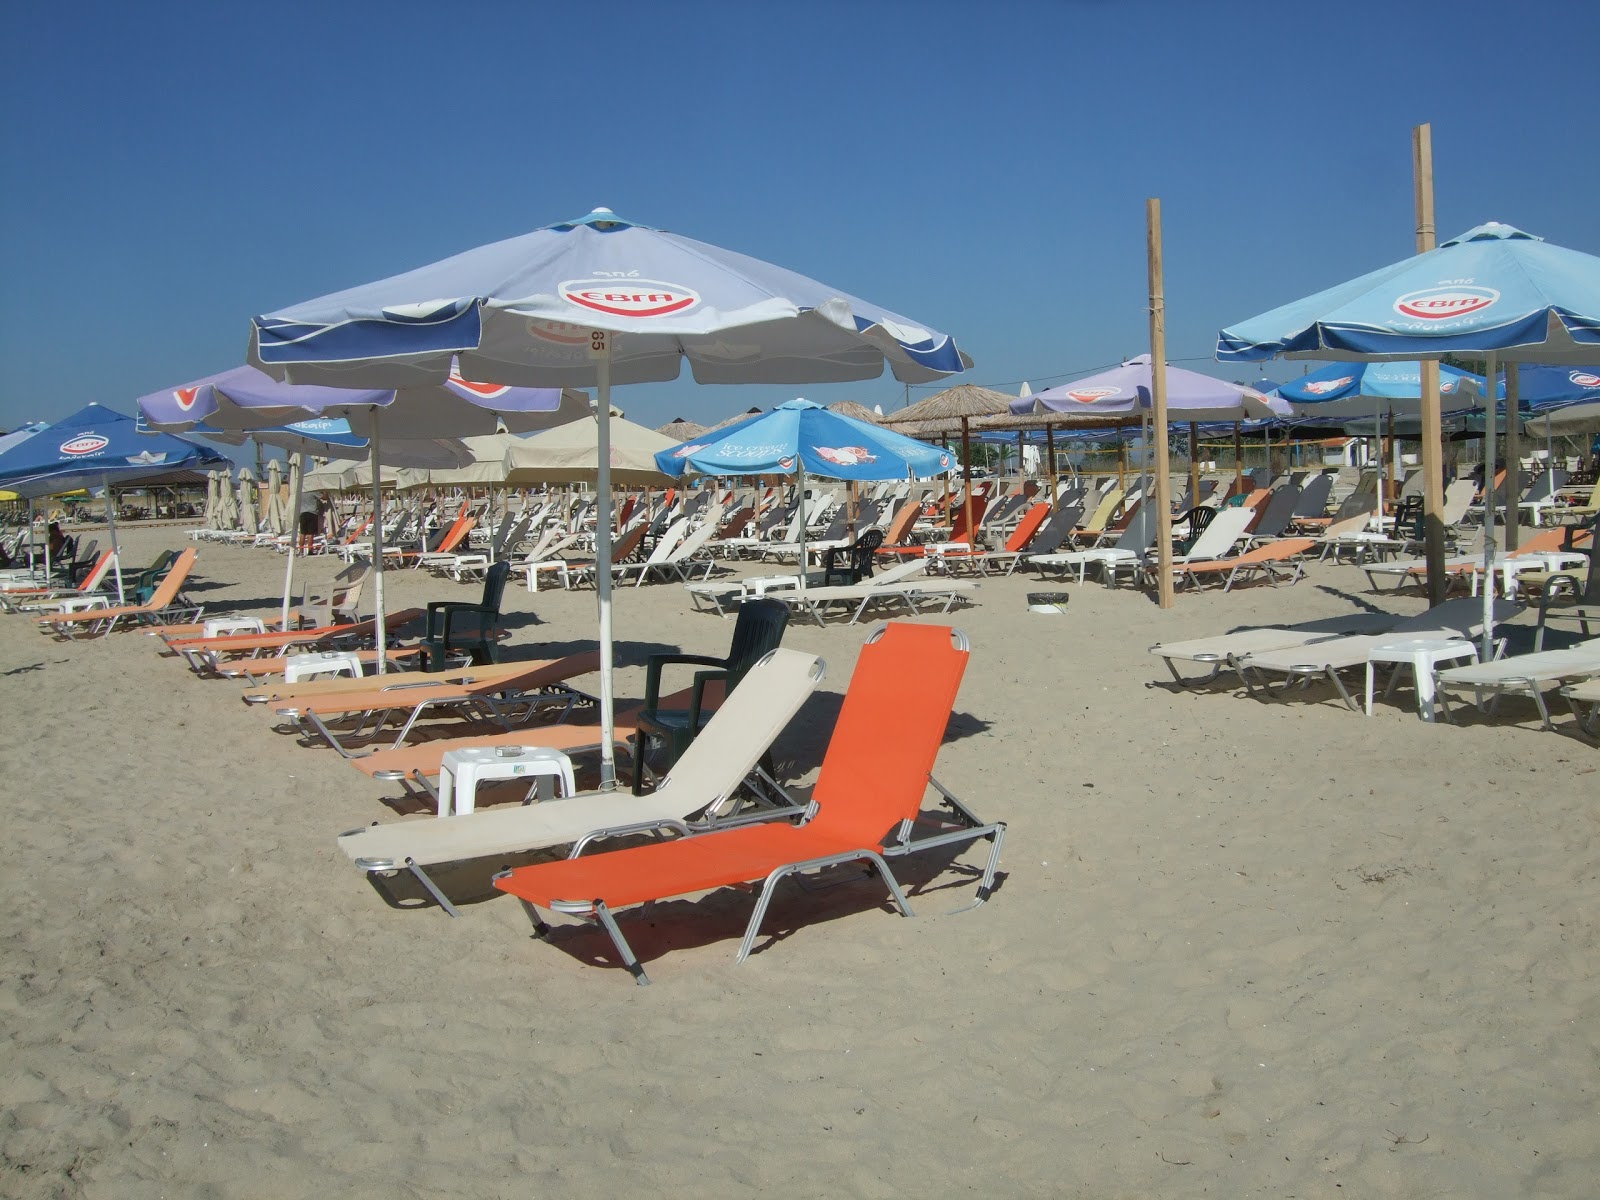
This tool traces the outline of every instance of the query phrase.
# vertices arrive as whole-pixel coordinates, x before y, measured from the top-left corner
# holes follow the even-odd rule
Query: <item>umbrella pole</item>
[[[797,455],[799,508],[801,515],[798,538],[799,554],[799,572],[798,591],[803,598],[806,588],[808,568],[808,560],[806,539],[807,531],[807,522],[805,518],[806,500],[806,475],[803,461]]]
[[[384,587],[384,558],[382,538],[381,474],[379,464],[380,424],[380,409],[375,405],[371,410],[372,418],[369,451],[374,506],[372,543],[374,559],[373,565],[375,618],[376,674],[385,674],[386,640],[386,621]]]
[[[104,477],[107,501],[106,509],[108,524],[108,536],[111,543],[113,554],[112,560],[116,577],[119,606],[125,604],[124,583],[120,563],[120,556],[117,550],[117,539],[115,523],[114,504],[112,503],[110,482],[109,477]]]
[[[1238,494],[1242,487],[1242,433],[1240,421],[1235,421],[1233,445],[1235,457],[1235,476],[1234,493]]]
[[[614,746],[612,609],[610,453],[611,359],[613,333],[597,330],[591,333],[591,355],[596,361],[598,449],[596,487],[596,579],[600,665],[601,756],[599,788],[605,792],[615,791],[617,784]],[[635,756],[642,754],[642,739],[635,743]],[[635,757],[635,772],[642,770],[642,763]]]
[[[1512,362],[1506,364],[1506,416],[1505,455],[1508,465],[1505,511],[1505,546],[1508,554],[1513,554],[1518,550],[1520,535],[1520,511],[1518,506],[1520,497],[1520,432],[1518,416],[1519,400],[1519,364]]]
[[[285,574],[284,588],[282,600],[280,629],[289,629],[290,609],[295,560],[299,551],[299,532],[300,509],[303,497],[304,466],[302,461],[301,469],[295,473],[295,485],[291,507],[291,539]]]
[[[1429,359],[1421,362],[1421,452],[1424,481],[1424,554],[1427,565],[1428,595],[1430,608],[1444,602],[1447,583],[1445,576],[1445,532],[1440,516],[1443,500],[1443,444],[1438,361]],[[1413,127],[1413,148],[1416,252],[1420,254],[1435,249],[1436,241],[1430,123]]]
[[[1494,527],[1495,523],[1494,487],[1495,469],[1495,432],[1497,377],[1496,356],[1492,353],[1486,356],[1485,370],[1486,380],[1485,399],[1484,530],[1483,627],[1480,657],[1483,662],[1492,660],[1495,547]]]

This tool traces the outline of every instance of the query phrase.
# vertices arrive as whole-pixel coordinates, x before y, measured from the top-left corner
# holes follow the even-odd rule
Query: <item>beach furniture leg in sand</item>
[[[583,857],[514,869],[496,876],[494,886],[522,899],[540,937],[549,933],[539,908],[592,919],[608,932],[620,959],[641,985],[649,980],[615,919],[618,908],[692,893],[762,881],[758,898],[736,958],[742,963],[751,952],[776,886],[791,876],[849,863],[865,863],[877,872],[902,915],[913,915],[906,896],[888,865],[888,858],[985,838],[992,844],[978,887],[977,904],[987,899],[993,888],[1005,825],[984,823],[948,791],[933,782],[931,773],[969,656],[965,635],[947,627],[892,623],[874,632],[862,650],[813,792],[808,818],[799,824],[769,824],[700,834]],[[937,820],[938,831],[918,838],[913,829],[936,819],[921,812],[930,783],[947,809]]]
[[[428,817],[354,829],[338,837],[339,848],[379,886],[385,877],[408,871],[449,915],[459,912],[426,871],[427,867],[638,833],[688,832],[694,828],[720,827],[798,815],[806,809],[771,803],[748,813],[742,785],[764,753],[800,709],[825,674],[825,663],[814,655],[781,648],[771,652],[745,674],[738,704],[724,704],[664,779],[646,796],[636,797],[626,792],[597,793],[511,808],[488,809],[444,819]]]

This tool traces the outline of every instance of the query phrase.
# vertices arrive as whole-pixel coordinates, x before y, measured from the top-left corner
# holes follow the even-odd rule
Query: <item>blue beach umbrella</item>
[[[1528,366],[1520,370],[1520,399],[1529,411],[1529,426],[1548,435],[1556,433],[1574,434],[1600,432],[1600,365],[1576,367],[1556,366]]]
[[[1421,364],[1413,361],[1358,363],[1335,363],[1278,386],[1277,395],[1288,402],[1297,417],[1368,417],[1386,412],[1409,414],[1421,411]],[[1439,388],[1443,413],[1476,408],[1485,381],[1481,377],[1441,363]]]
[[[115,514],[109,487],[176,470],[202,470],[229,464],[226,458],[203,446],[169,434],[141,434],[135,419],[98,404],[91,404],[0,453],[0,488],[30,499],[83,488],[106,487],[106,508],[109,532],[114,553],[116,549]],[[114,559],[120,601],[123,594],[119,559]]]
[[[952,458],[947,451],[879,426],[840,414],[801,398],[784,403],[755,417],[655,454],[656,464],[666,475],[681,476],[689,472],[716,476],[796,474],[798,491],[803,501],[807,474],[855,482],[929,477],[949,470]],[[806,561],[805,524],[802,519],[799,531],[800,591],[805,591]]]
[[[1427,251],[1220,331],[1217,355],[1222,361],[1257,361],[1278,355],[1350,361],[1436,358],[1448,353],[1486,356],[1493,377],[1496,362],[1575,364],[1594,362],[1600,349],[1600,257],[1556,246],[1509,225],[1490,221]],[[1495,548],[1492,510],[1485,520],[1485,573],[1492,574]],[[1492,589],[1485,587],[1485,653],[1492,643]],[[1494,457],[1494,423],[1487,422],[1485,456],[1491,467]],[[1438,454],[1438,448],[1424,445],[1424,454]]]
[[[443,378],[454,360],[465,377],[532,386],[597,387],[598,493],[602,507],[596,553],[601,669],[601,787],[614,788],[610,545],[609,424],[611,383],[659,382],[677,377],[686,358],[697,381],[723,384],[844,382],[876,378],[888,367],[903,383],[925,383],[962,371],[972,364],[949,336],[801,275],[735,252],[621,219],[607,209],[469,251],[419,269],[254,318],[248,360],[286,382],[390,388]]]

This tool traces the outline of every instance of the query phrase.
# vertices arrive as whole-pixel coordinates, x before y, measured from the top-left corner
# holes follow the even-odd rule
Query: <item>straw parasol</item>
[[[672,439],[676,442],[683,442],[707,432],[706,427],[681,417],[677,417],[667,424],[657,428],[656,432]]]
[[[840,401],[827,405],[828,410],[847,417],[876,425],[884,424],[884,418],[878,413],[854,401]]]
[[[970,458],[970,421],[974,418],[1010,415],[1013,397],[976,385],[964,384],[946,389],[894,414],[890,427],[918,436],[935,430],[924,422],[958,421],[962,444],[962,464],[965,483],[965,522],[969,539],[976,536],[972,528]]]
[[[754,406],[740,413],[730,417],[704,430],[706,434],[727,428],[761,414],[763,410],[758,406]]]

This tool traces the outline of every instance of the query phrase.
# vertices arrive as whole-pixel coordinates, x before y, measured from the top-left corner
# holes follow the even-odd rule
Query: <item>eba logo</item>
[[[1120,395],[1122,391],[1121,387],[1109,386],[1100,386],[1073,390],[1066,393],[1067,398],[1085,404],[1092,403],[1097,400]]]
[[[186,412],[193,408],[197,400],[200,391],[200,387],[182,387],[174,390],[174,397],[180,409]]]
[[[585,346],[589,345],[590,333],[588,326],[570,324],[565,322],[535,318],[528,321],[529,332],[540,339],[561,345],[574,346]]]
[[[1353,377],[1345,376],[1334,380],[1309,382],[1303,385],[1305,391],[1314,396],[1320,396],[1340,390],[1350,385],[1353,381]]]
[[[453,367],[447,381],[457,388],[470,393],[475,397],[481,399],[491,399],[504,395],[512,389],[507,385],[470,381],[462,377],[458,368]]]
[[[1394,303],[1394,310],[1402,315],[1428,321],[1444,321],[1462,317],[1487,309],[1499,300],[1501,294],[1495,289],[1471,286],[1444,286],[1412,292],[1398,298]]]
[[[1600,388],[1600,375],[1584,371],[1574,371],[1569,374],[1569,380],[1575,385],[1588,389]]]
[[[562,283],[558,290],[561,297],[573,305],[609,315],[638,318],[657,318],[685,311],[700,303],[700,295],[691,289],[660,281],[640,279],[590,279]]]
[[[109,443],[109,439],[101,435],[90,433],[77,436],[62,444],[59,449],[61,453],[72,456],[83,456],[93,454],[105,448]]]

